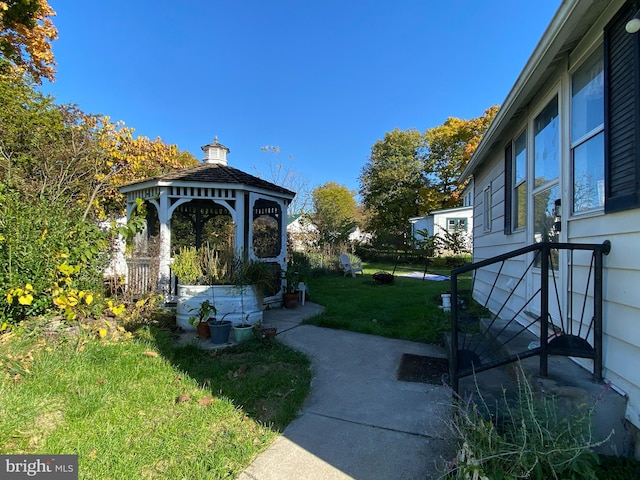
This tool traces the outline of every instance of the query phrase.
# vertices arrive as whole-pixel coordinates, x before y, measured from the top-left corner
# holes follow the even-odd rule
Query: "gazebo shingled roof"
[[[251,187],[264,189],[288,195],[294,196],[296,193],[287,189],[235,168],[227,165],[217,164],[203,163],[194,167],[175,170],[165,174],[130,183],[124,187],[128,187],[139,184],[151,182],[198,182],[232,184],[239,184]]]

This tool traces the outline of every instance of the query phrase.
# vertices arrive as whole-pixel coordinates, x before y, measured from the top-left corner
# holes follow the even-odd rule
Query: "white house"
[[[445,232],[453,233],[451,232],[459,231],[467,233],[467,247],[471,252],[472,246],[473,216],[473,206],[459,207],[434,211],[429,215],[418,217],[413,217],[409,219],[412,231],[412,237],[418,241],[425,239],[425,233],[429,236],[435,236],[444,237]]]
[[[436,235],[443,236],[445,232],[452,232],[457,230],[461,230],[467,232],[468,248],[471,252],[473,244],[472,240],[473,224],[473,197],[474,187],[473,179],[472,177],[462,193],[463,203],[462,207],[451,208],[434,211],[429,215],[409,218],[411,225],[411,234],[413,239],[417,241],[424,240],[425,236],[421,233],[426,233],[430,236]]]
[[[317,245],[317,243],[319,236],[319,230],[306,215],[299,214],[289,218],[288,223],[286,228],[291,246],[294,251],[302,252],[306,251],[309,247]]]
[[[308,216],[302,214],[289,218],[287,230],[293,250],[301,252],[306,250],[311,247],[316,247],[319,237],[319,229]],[[372,236],[371,234],[362,230],[358,226],[348,235],[348,240],[353,244],[363,244],[370,243]]]
[[[473,225],[474,263],[542,241],[556,241],[571,244],[600,244],[608,239],[611,243],[611,252],[603,258],[602,361],[604,378],[627,397],[626,419],[640,429],[640,252],[640,32],[640,2],[636,0],[564,0],[460,178],[474,178],[474,220]],[[584,255],[567,250],[559,252],[550,279],[557,283],[559,309],[551,308],[548,313],[554,320],[559,314],[579,310],[580,294],[572,285],[588,282],[589,266]],[[504,279],[489,286],[481,274],[475,276],[474,297],[483,304],[490,293],[499,299],[488,305],[495,312],[501,307],[499,298],[508,303],[536,289],[543,278],[536,266],[518,284],[516,261],[507,260],[503,270]],[[524,311],[515,313],[521,323],[529,322]],[[586,369],[592,368],[591,361],[579,361]]]

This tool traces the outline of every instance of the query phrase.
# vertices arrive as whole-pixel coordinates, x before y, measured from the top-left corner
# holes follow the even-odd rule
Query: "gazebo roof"
[[[243,185],[247,187],[261,189],[279,193],[286,196],[294,197],[296,193],[287,189],[235,168],[221,164],[203,163],[194,167],[175,170],[165,174],[130,183],[125,185],[120,189],[123,193],[137,190],[136,186],[149,185],[147,184],[163,185],[181,183],[214,183],[227,185],[232,184]]]

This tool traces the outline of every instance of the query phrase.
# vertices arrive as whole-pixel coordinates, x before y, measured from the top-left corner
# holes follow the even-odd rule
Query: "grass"
[[[192,346],[174,348],[168,331],[144,326],[133,338],[114,341],[99,340],[85,335],[63,337],[52,343],[33,333],[12,333],[0,335],[0,448],[1,453],[22,453],[79,454],[80,479],[124,478],[233,478],[276,438],[278,431],[293,419],[309,389],[310,371],[307,358],[277,342],[253,341],[215,355]]]
[[[437,344],[441,344],[444,332],[449,330],[449,315],[439,308],[441,292],[450,290],[450,282],[446,281],[439,282],[398,276],[402,272],[422,271],[422,266],[403,265],[396,267],[396,275],[393,283],[389,285],[378,285],[372,278],[373,273],[382,270],[392,272],[394,266],[386,264],[364,264],[364,276],[346,277],[338,274],[312,277],[308,279],[309,287],[313,301],[325,306],[325,312],[321,315],[305,322],[315,325],[383,336]],[[465,279],[460,282],[459,288],[470,288],[470,279]],[[448,271],[433,271],[428,272],[449,275]]]

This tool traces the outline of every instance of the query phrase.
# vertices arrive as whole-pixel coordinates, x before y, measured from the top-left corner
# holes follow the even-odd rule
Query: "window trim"
[[[491,232],[492,228],[492,205],[493,201],[492,190],[492,186],[491,182],[483,189],[483,232],[487,233]]]
[[[512,195],[512,208],[513,212],[512,217],[512,231],[516,232],[525,231],[527,226],[528,212],[528,195],[529,187],[528,182],[530,177],[529,172],[529,166],[532,160],[529,157],[530,153],[529,142],[529,131],[528,133],[529,121],[527,124],[513,140],[513,168],[514,172],[513,176]],[[525,156],[525,172],[523,180],[516,184],[516,171],[517,153],[515,149],[516,143],[524,134],[525,148],[524,152]],[[518,225],[518,202],[517,188],[523,185],[525,188],[525,197],[524,201],[525,215],[525,219],[523,227]]]

